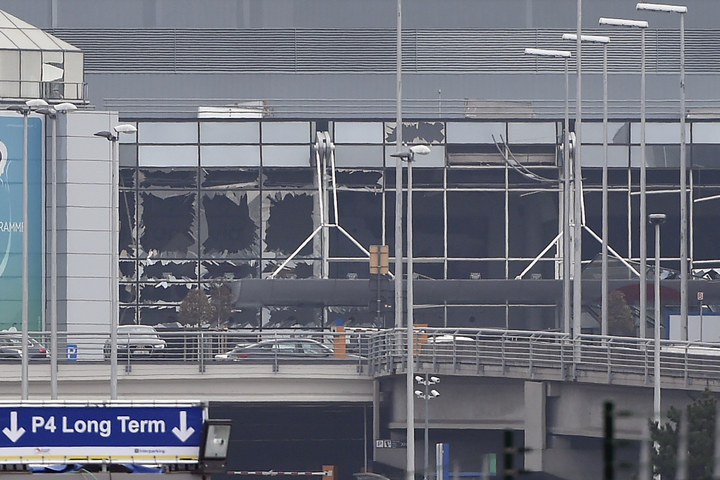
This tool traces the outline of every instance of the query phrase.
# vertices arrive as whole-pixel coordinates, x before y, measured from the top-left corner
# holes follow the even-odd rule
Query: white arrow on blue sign
[[[175,405],[127,405],[97,404],[98,405],[36,406],[17,405],[0,407],[0,463],[52,463],[73,462],[96,463],[194,463],[198,461],[203,425],[206,414],[205,407],[199,404]]]

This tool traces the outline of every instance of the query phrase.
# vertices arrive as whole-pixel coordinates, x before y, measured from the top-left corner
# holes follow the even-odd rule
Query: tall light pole
[[[563,200],[563,223],[562,227],[563,247],[563,320],[564,332],[569,334],[571,329],[570,312],[570,231],[570,224],[569,220],[570,214],[570,183],[571,171],[570,167],[569,124],[569,59],[571,55],[569,51],[532,48],[526,48],[523,53],[530,55],[564,59],[565,73],[564,131],[563,138],[563,187],[564,191]]]
[[[403,281],[403,267],[402,263],[403,257],[402,232],[403,203],[402,198],[402,160],[401,156],[396,156],[395,169],[395,265],[394,273],[395,328],[401,328],[403,316],[403,295],[402,291]],[[397,0],[396,50],[396,126],[395,130],[396,138],[396,155],[403,150],[402,139],[403,135],[402,102],[402,0]]]
[[[640,337],[644,339],[647,335],[647,220],[646,193],[646,147],[645,143],[646,135],[646,99],[645,89],[646,85],[645,38],[645,31],[648,27],[648,22],[644,21],[609,18],[599,18],[600,25],[616,26],[634,28],[639,28],[641,32],[641,77],[640,98],[641,137],[640,194],[640,236],[639,240],[640,262],[640,293],[639,297],[640,307]]]
[[[681,340],[687,340],[688,336],[687,328],[688,302],[687,282],[688,278],[688,255],[687,251],[688,239],[687,229],[688,223],[687,176],[686,145],[685,68],[685,15],[687,11],[687,6],[646,3],[638,3],[636,6],[637,10],[653,11],[671,13],[678,13],[680,17],[680,147],[680,260],[681,326]]]
[[[57,375],[58,355],[57,328],[57,306],[58,302],[57,277],[58,268],[57,253],[57,113],[70,113],[78,108],[73,104],[64,102],[53,106],[40,108],[36,111],[44,115],[52,121],[51,140],[51,218],[50,247],[51,258],[49,263],[50,271],[50,287],[49,291],[50,301],[50,343],[51,399],[57,399],[58,393]]]
[[[588,35],[581,35],[581,41],[584,42],[600,44],[603,46],[603,149],[604,157],[602,173],[602,249],[601,253],[602,257],[601,284],[601,332],[604,337],[608,332],[608,218],[608,135],[607,131],[608,127],[608,88],[607,49],[610,42],[610,38],[606,36]],[[564,34],[562,38],[565,40],[577,41],[577,34]]]
[[[430,477],[429,472],[429,400],[437,397],[441,394],[435,389],[430,389],[430,385],[435,385],[440,382],[440,378],[435,376],[430,376],[427,373],[423,376],[418,375],[414,377],[418,384],[424,386],[424,391],[418,390],[414,392],[415,396],[425,401],[425,409],[424,442],[424,480],[429,480]]]
[[[28,264],[29,234],[29,213],[28,209],[29,171],[28,138],[28,117],[33,110],[47,105],[46,101],[39,99],[28,100],[22,105],[10,105],[7,110],[15,111],[23,116],[23,189],[22,193],[23,215],[22,256],[22,284],[21,349],[21,400],[27,400],[29,395],[29,368],[28,347],[29,337],[28,333],[29,293],[29,268]]]
[[[654,278],[654,314],[655,318],[654,331],[654,421],[659,422],[661,417],[660,384],[660,378],[661,374],[660,367],[660,271],[660,226],[666,221],[666,215],[661,213],[649,215],[649,221],[655,228],[655,255]]]
[[[408,257],[407,288],[407,307],[406,330],[407,335],[406,346],[406,390],[407,424],[406,440],[407,446],[407,470],[406,475],[409,480],[414,479],[415,464],[414,419],[413,383],[414,363],[414,300],[413,291],[414,283],[412,238],[413,226],[412,197],[412,165],[416,154],[425,155],[430,154],[430,148],[425,145],[416,145],[391,155],[401,161],[405,160],[408,164],[408,195],[407,218],[407,253]]]
[[[111,326],[110,335],[111,347],[110,356],[111,370],[110,375],[111,379],[110,392],[111,400],[117,400],[118,391],[117,333],[117,328],[119,324],[119,263],[118,240],[119,222],[118,207],[119,185],[118,142],[120,133],[133,133],[137,131],[135,126],[128,124],[121,124],[113,127],[113,132],[107,131],[98,131],[93,135],[105,138],[111,143],[111,207],[110,252]]]

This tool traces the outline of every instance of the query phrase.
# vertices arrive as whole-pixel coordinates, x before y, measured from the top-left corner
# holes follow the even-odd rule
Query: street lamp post
[[[415,390],[415,396],[425,401],[425,414],[424,437],[424,480],[429,480],[430,477],[429,472],[429,400],[437,397],[441,394],[435,389],[430,389],[430,385],[435,385],[440,382],[440,378],[435,376],[430,376],[426,373],[424,377],[419,375],[415,376],[415,379],[418,384],[424,386],[424,391],[419,390]]]
[[[680,267],[681,322],[681,340],[688,340],[687,326],[688,302],[687,282],[688,278],[688,255],[687,251],[688,239],[687,227],[688,223],[687,176],[686,146],[685,77],[685,15],[687,11],[687,6],[647,3],[638,3],[636,6],[637,10],[653,11],[671,13],[679,13],[680,19],[680,151]]]
[[[599,18],[599,25],[616,26],[634,28],[639,28],[641,32],[641,71],[640,102],[641,130],[640,199],[640,234],[639,243],[640,259],[640,294],[639,298],[640,308],[640,337],[644,338],[647,334],[647,264],[647,218],[646,195],[646,147],[645,143],[646,135],[646,98],[645,90],[646,86],[645,37],[645,31],[648,27],[648,21],[631,20],[612,18]]]
[[[116,400],[118,393],[117,331],[119,323],[119,273],[118,266],[119,262],[118,243],[119,218],[118,213],[118,198],[119,194],[118,183],[119,178],[118,151],[118,142],[120,133],[133,133],[137,131],[135,126],[127,124],[121,124],[113,127],[113,132],[107,131],[98,131],[93,135],[105,138],[111,143],[111,206],[110,251],[111,325],[110,337],[111,345],[110,355],[111,369],[111,379],[110,392],[111,400]]]
[[[603,149],[604,157],[602,173],[602,240],[601,301],[601,333],[605,336],[608,332],[608,304],[607,300],[608,296],[608,135],[607,131],[608,115],[608,76],[607,61],[608,45],[610,42],[610,38],[606,36],[586,35],[581,35],[581,42],[595,43],[603,45]],[[577,41],[577,34],[564,34],[562,38],[565,40]]]
[[[425,145],[416,145],[390,155],[401,161],[405,160],[408,164],[407,170],[408,174],[407,237],[407,291],[406,295],[407,301],[407,308],[406,329],[407,335],[406,366],[406,385],[407,393],[406,397],[407,415],[407,473],[408,480],[414,479],[415,463],[414,420],[414,405],[412,393],[413,389],[414,353],[414,334],[413,330],[414,322],[414,301],[413,292],[414,288],[413,256],[412,241],[413,223],[412,200],[413,196],[412,187],[412,165],[415,155],[426,155],[430,153],[430,148]],[[396,311],[400,307],[396,304]]]
[[[564,116],[563,155],[563,188],[564,192],[563,199],[563,224],[562,228],[563,246],[563,324],[565,333],[570,333],[570,234],[569,230],[570,228],[569,218],[570,214],[570,180],[571,174],[569,149],[569,59],[572,53],[568,51],[531,48],[525,48],[524,53],[530,55],[564,59],[565,89]]]
[[[654,331],[654,421],[659,422],[661,417],[660,386],[660,308],[660,226],[666,221],[666,215],[661,213],[649,215],[649,221],[655,228],[655,255],[654,278],[654,314],[655,318]]]
[[[21,400],[27,400],[29,395],[29,368],[28,347],[29,337],[28,333],[29,295],[29,267],[28,263],[29,235],[29,216],[28,205],[29,175],[28,134],[28,117],[33,110],[47,105],[46,101],[39,99],[26,100],[25,105],[10,105],[8,109],[23,115],[23,189],[22,193],[23,215],[22,256],[22,289],[21,340],[22,344],[21,349]]]
[[[51,140],[51,219],[50,248],[51,258],[49,263],[50,271],[50,287],[49,291],[50,301],[50,349],[51,387],[51,399],[57,399],[58,392],[57,377],[58,354],[57,329],[57,306],[58,302],[57,283],[58,262],[57,257],[57,113],[70,113],[78,108],[73,104],[64,102],[59,104],[38,109],[37,112],[44,115],[52,121]]]

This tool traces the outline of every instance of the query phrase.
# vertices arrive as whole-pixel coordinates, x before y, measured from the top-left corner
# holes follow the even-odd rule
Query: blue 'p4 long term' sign
[[[166,463],[198,463],[199,453],[204,421],[207,415],[205,406],[199,403],[95,403],[41,403],[24,402],[17,404],[0,404],[0,463],[10,464],[105,463],[161,464]]]

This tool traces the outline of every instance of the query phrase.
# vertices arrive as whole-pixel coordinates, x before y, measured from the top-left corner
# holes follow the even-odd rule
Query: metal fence
[[[419,327],[414,330],[412,360],[416,371],[572,381],[586,381],[606,383],[647,384],[653,380],[655,343],[653,339],[644,338],[583,335],[574,339],[565,333],[492,329],[450,329]],[[273,359],[277,364],[301,361],[350,361],[360,365],[359,371],[376,377],[404,373],[408,359],[406,329],[347,329],[343,331],[274,330],[254,331],[224,331],[189,329],[178,331],[158,331],[156,335],[140,336],[118,333],[118,362],[129,365],[144,362],[160,362],[193,365]],[[720,390],[720,344],[660,340],[660,369],[663,384],[682,386],[693,385]],[[58,361],[64,363],[109,362],[111,349],[109,332],[68,333],[58,334]],[[20,332],[2,331],[0,335],[0,361],[19,361]],[[50,332],[30,332],[33,343],[28,347],[31,361],[49,361]],[[251,354],[261,344],[268,346],[261,355]]]

